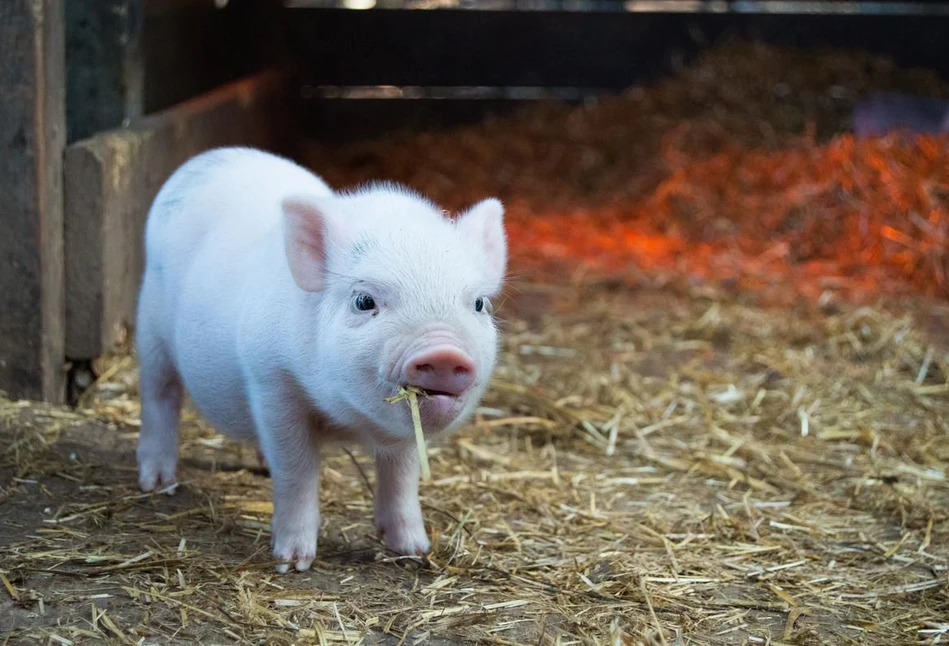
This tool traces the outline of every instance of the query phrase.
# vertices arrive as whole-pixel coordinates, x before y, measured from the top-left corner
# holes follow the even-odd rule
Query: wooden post
[[[0,389],[12,397],[24,397],[59,402],[64,398],[64,292],[62,163],[65,137],[63,0],[1,0],[0,5],[0,191],[0,383]]]
[[[231,145],[253,146],[288,155],[293,127],[286,74],[278,69],[245,78],[165,110],[132,122],[128,127],[102,132],[68,146],[65,156],[66,238],[66,354],[73,361],[90,360],[111,349],[133,323],[144,263],[143,238],[146,215],[158,190],[171,173],[187,159],[209,148]]]

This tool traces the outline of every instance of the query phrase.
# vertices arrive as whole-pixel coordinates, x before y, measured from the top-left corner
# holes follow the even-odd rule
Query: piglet
[[[855,135],[859,138],[865,138],[885,135],[891,132],[903,132],[909,134],[943,134],[949,132],[949,101],[896,93],[880,93],[871,96],[856,105],[853,112],[852,123]]]
[[[140,488],[148,492],[176,483],[179,411],[186,392],[201,415],[222,433],[257,446],[270,468],[273,485],[272,541],[279,572],[308,570],[315,556],[320,525],[319,492],[320,456],[324,443],[356,440],[373,451],[377,473],[375,521],[389,549],[408,556],[430,550],[418,497],[419,460],[409,406],[385,402],[407,384],[424,390],[419,402],[423,427],[428,438],[449,432],[466,421],[481,398],[497,361],[498,335],[490,299],[501,292],[508,257],[501,202],[487,198],[452,220],[420,195],[396,184],[373,184],[349,193],[335,193],[319,177],[290,161],[259,150],[224,147],[198,155],[179,168],[161,188],[148,214],[145,235],[146,266],[139,297],[136,337],[139,356],[142,424],[137,453]]]

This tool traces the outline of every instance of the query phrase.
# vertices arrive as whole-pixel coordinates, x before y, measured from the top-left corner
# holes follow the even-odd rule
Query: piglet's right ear
[[[327,257],[328,235],[327,219],[324,210],[310,198],[294,196],[285,199],[281,205],[284,216],[284,232],[285,248],[290,270],[295,283],[302,289],[309,292],[321,291],[325,283]]]

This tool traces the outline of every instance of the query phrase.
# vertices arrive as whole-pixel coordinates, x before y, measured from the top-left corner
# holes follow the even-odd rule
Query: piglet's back
[[[164,185],[153,203],[146,226],[146,264],[161,261],[164,265],[185,262],[196,253],[201,246],[210,241],[218,252],[242,253],[240,249],[278,232],[281,221],[281,201],[289,194],[332,195],[332,190],[314,174],[293,162],[262,151],[246,148],[231,147],[216,149],[200,154],[181,166]]]

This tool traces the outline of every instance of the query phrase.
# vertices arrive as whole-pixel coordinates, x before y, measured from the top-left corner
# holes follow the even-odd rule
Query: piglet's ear
[[[325,283],[328,240],[328,227],[324,208],[311,198],[298,196],[285,198],[282,204],[282,209],[284,216],[284,234],[285,248],[290,270],[295,283],[302,289],[309,292],[321,291]]]
[[[483,251],[486,262],[487,277],[495,291],[499,291],[504,278],[507,262],[507,246],[506,237],[503,225],[504,207],[499,200],[491,198],[479,202],[466,212],[459,216],[455,223],[458,229],[472,244],[480,246]]]

